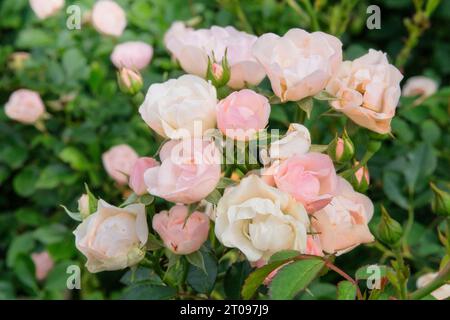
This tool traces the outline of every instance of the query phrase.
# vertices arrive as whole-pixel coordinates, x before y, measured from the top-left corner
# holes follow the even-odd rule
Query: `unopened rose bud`
[[[443,190],[438,188],[435,184],[431,183],[430,184],[431,188],[433,192],[432,206],[432,210],[435,214],[449,217],[450,215],[450,194],[447,192]]]
[[[212,84],[217,88],[223,87],[227,84],[230,79],[230,67],[228,63],[226,52],[223,58],[221,64],[217,63],[214,58],[208,58],[208,64],[206,78],[211,81]]]
[[[342,137],[336,137],[329,145],[327,150],[329,155],[334,161],[339,163],[343,163],[352,159],[355,153],[355,149],[353,143],[345,130]]]
[[[353,175],[350,180],[351,183],[355,190],[359,192],[364,193],[368,189],[370,182],[370,178],[369,171],[367,166],[363,166],[357,170]],[[359,162],[356,161],[354,165],[355,165],[355,167],[359,165]]]
[[[8,64],[9,68],[15,71],[18,71],[23,69],[26,62],[26,61],[30,59],[30,54],[26,52],[15,52],[10,55]]]
[[[382,205],[381,210],[381,215],[382,213],[381,219],[377,227],[377,231],[378,239],[384,243],[392,247],[397,246],[403,234],[403,229],[401,225],[396,220],[392,219],[384,207]]]
[[[90,209],[89,200],[89,196],[86,194],[84,194],[79,198],[78,203],[78,209],[82,218],[83,219],[84,219],[91,214]]]
[[[121,90],[123,92],[130,95],[136,95],[141,89],[143,85],[143,81],[142,77],[138,71],[136,71],[129,69],[125,68],[121,68],[119,72],[117,74],[119,87]]]

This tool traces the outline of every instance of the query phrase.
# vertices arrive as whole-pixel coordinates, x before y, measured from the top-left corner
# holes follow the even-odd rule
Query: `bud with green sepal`
[[[231,73],[229,64],[227,58],[227,50],[225,50],[225,53],[220,64],[215,60],[214,53],[212,53],[212,58],[208,56],[208,64],[206,76],[206,79],[211,81],[211,82],[216,88],[220,88],[226,85],[230,79]]]
[[[355,149],[353,143],[348,135],[345,129],[341,138],[336,135],[335,139],[330,143],[327,150],[328,154],[335,162],[342,163],[346,162],[352,159],[355,153]]]
[[[121,68],[117,73],[117,78],[119,87],[122,92],[133,96],[139,93],[143,86],[143,80],[141,74],[137,70],[133,70],[125,68]]]
[[[365,165],[357,169],[350,177],[349,181],[352,185],[355,190],[355,191],[363,193],[366,192],[370,184],[370,177],[368,167]],[[360,166],[359,162],[355,160],[354,166],[355,168],[359,166]]]
[[[432,211],[436,214],[441,216],[450,217],[450,193],[447,192],[439,188],[433,183],[430,182],[430,186],[433,192],[432,207]]]
[[[391,247],[397,247],[399,244],[403,234],[403,229],[400,223],[395,220],[391,218],[384,206],[381,206],[381,219],[377,227],[377,235],[379,240],[387,245]]]

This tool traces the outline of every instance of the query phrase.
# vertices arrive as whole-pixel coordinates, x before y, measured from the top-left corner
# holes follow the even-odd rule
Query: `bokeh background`
[[[371,185],[368,194],[376,204],[376,215],[371,224],[376,225],[382,203],[396,220],[412,225],[405,254],[411,269],[411,288],[419,275],[437,269],[446,249],[440,242],[436,229],[443,229],[442,219],[432,213],[430,181],[444,188],[449,186],[450,135],[449,130],[450,80],[450,1],[443,0],[430,18],[418,17],[415,6],[422,1],[399,0],[369,1],[362,0],[310,1],[318,23],[314,24],[305,1],[249,0],[116,0],[127,13],[128,27],[119,39],[102,36],[86,22],[80,30],[67,30],[65,10],[46,20],[38,20],[26,0],[1,0],[0,5],[0,299],[29,298],[36,299],[111,299],[120,298],[127,279],[123,277],[125,271],[91,274],[82,269],[82,290],[66,290],[67,266],[74,264],[82,266],[85,260],[75,249],[73,231],[75,224],[59,205],[63,204],[74,210],[86,182],[94,193],[109,202],[119,204],[127,194],[126,188],[117,186],[104,170],[101,159],[102,153],[114,145],[125,143],[130,145],[141,155],[153,155],[157,150],[159,143],[139,116],[135,103],[118,89],[115,69],[109,58],[115,44],[131,40],[145,41],[154,47],[154,56],[149,67],[142,71],[146,88],[151,84],[181,75],[182,71],[164,48],[163,35],[173,22],[179,20],[187,22],[195,28],[232,25],[238,29],[259,35],[268,32],[283,34],[293,26],[311,30],[317,28],[340,37],[344,45],[344,59],[355,59],[371,48],[386,51],[391,61],[401,69],[407,79],[412,76],[426,75],[438,82],[440,90],[418,104],[414,98],[402,98],[393,126],[394,139],[384,142],[382,149],[369,163]],[[49,116],[42,126],[23,125],[6,118],[3,107],[12,91],[25,87],[39,92],[45,103]],[[379,243],[359,247],[350,253],[336,259],[341,267],[351,275],[362,265],[386,261],[389,257]],[[307,123],[316,144],[327,144],[333,138],[339,119],[320,117],[315,112]],[[336,297],[335,275],[328,275],[310,285],[310,293],[302,295],[303,299],[326,299]],[[55,265],[44,281],[37,281],[31,254],[47,250]],[[285,129],[293,117],[293,109],[286,105],[273,107],[270,126]],[[369,30],[366,26],[367,8],[371,3],[381,7],[381,30]],[[83,14],[88,14],[95,0],[66,1],[66,5],[75,4],[80,6]],[[32,55],[25,61],[14,61],[10,56],[16,52],[27,52]],[[225,276],[225,270],[219,270],[219,276]],[[269,87],[267,79],[262,85]],[[415,216],[411,222],[411,210]],[[356,146],[363,141],[354,141]]]

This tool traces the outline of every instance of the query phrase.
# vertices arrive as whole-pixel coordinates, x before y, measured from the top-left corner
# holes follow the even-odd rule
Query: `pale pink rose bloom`
[[[119,184],[123,185],[128,182],[128,177],[134,164],[138,159],[138,155],[130,146],[123,144],[113,147],[103,154],[102,157],[103,165],[107,173]]]
[[[331,106],[337,110],[342,112],[357,124],[368,129],[381,134],[389,133],[391,129],[390,124],[395,112],[400,96],[400,82],[403,76],[398,69],[389,63],[385,53],[371,49],[367,54],[353,61],[344,61],[338,71],[328,84],[326,90],[331,94],[338,98],[330,102]]]
[[[248,140],[258,131],[265,128],[267,126],[270,114],[270,105],[267,98],[249,89],[244,89],[239,91],[235,91],[224,99],[220,101],[217,107],[217,127],[228,137],[240,140]]]
[[[147,191],[147,187],[144,180],[144,174],[147,169],[158,166],[160,164],[156,160],[150,157],[140,157],[134,164],[132,168],[129,180],[129,185],[132,190],[138,195],[144,195]]]
[[[347,252],[360,244],[374,242],[374,238],[369,229],[368,224],[373,215],[374,208],[370,199],[361,193],[355,192],[350,184],[344,179],[338,176],[337,193],[330,204],[321,210],[314,213],[311,222],[314,229],[319,235],[322,248],[324,252],[332,254],[334,253],[341,254]]]
[[[92,23],[95,29],[99,32],[106,35],[117,37],[121,36],[127,25],[126,15],[123,9],[115,2],[111,0],[101,0],[96,2],[93,8],[91,17]]]
[[[25,89],[20,89],[13,92],[5,105],[5,112],[8,117],[19,122],[26,124],[33,124],[41,118],[45,111],[45,107],[43,102],[40,96],[37,92],[31,90]]]
[[[331,159],[328,155],[312,152],[301,155],[296,155],[284,161],[274,163],[272,168],[265,172],[265,176],[264,180],[269,183],[273,182],[280,190],[288,193],[304,206],[309,214],[321,209],[328,204],[336,193],[337,178],[334,166]],[[273,175],[273,181],[270,176]]]
[[[167,49],[179,62],[182,68],[188,73],[202,77],[206,77],[208,62],[208,57],[212,58],[213,52],[216,61],[221,64],[223,58],[226,50],[231,72],[231,77],[227,85],[234,89],[240,89],[247,83],[251,85],[258,85],[265,76],[264,70],[254,57],[251,51],[253,45],[258,37],[237,30],[233,27],[229,26],[224,28],[222,27],[214,26],[209,29],[200,29],[196,30],[186,27],[182,22],[175,22],[167,32],[164,37],[164,42]]]
[[[32,253],[31,258],[35,266],[35,276],[37,280],[44,280],[47,276],[49,272],[53,269],[54,265],[53,259],[51,257],[47,251],[42,251],[44,252],[36,253]]]
[[[427,98],[435,93],[438,89],[438,83],[434,80],[430,78],[423,76],[415,76],[408,79],[403,87],[402,92],[402,96],[419,96],[413,104],[417,105],[423,102]]]
[[[176,254],[180,254],[184,255],[192,253],[199,250],[208,237],[209,228],[210,224],[208,216],[201,212],[195,211],[190,214],[187,206],[177,205],[167,211],[163,211],[155,215],[152,222],[153,228],[161,237],[166,247]]]
[[[143,42],[139,41],[131,41],[116,45],[111,55],[111,60],[117,68],[125,68],[135,70],[141,70],[147,67],[151,60],[153,55],[153,48],[149,45]]]
[[[146,250],[145,245],[148,238],[148,228],[146,218],[145,206],[142,204],[134,204],[121,208],[113,206],[99,199],[96,212],[88,216],[78,226],[74,232],[75,238],[75,243],[78,250],[85,255],[87,259],[86,266],[89,272],[93,273],[104,271],[118,270],[135,265],[144,258]]]
[[[54,15],[64,6],[64,0],[29,0],[30,5],[32,9],[38,18],[42,20]]]
[[[449,298],[450,296],[450,284],[445,284],[440,287],[432,292],[431,295],[438,300],[444,300]],[[438,273],[427,273],[418,278],[416,284],[417,288],[421,288],[426,286],[438,276]]]
[[[342,61],[342,43],[338,38],[322,32],[309,33],[301,29],[295,28],[290,30],[282,37],[272,33],[268,33],[261,36],[256,42],[253,47],[253,53],[256,58],[263,66],[270,80],[273,91],[282,101],[297,101],[307,97],[315,95],[325,88],[331,76],[335,73]]]
[[[160,153],[161,165],[147,170],[144,175],[144,179],[150,194],[160,197],[170,202],[189,204],[202,200],[206,197],[213,191],[220,179],[221,174],[220,155],[218,150],[213,143],[197,139],[188,139],[180,141],[170,141],[164,145]]]

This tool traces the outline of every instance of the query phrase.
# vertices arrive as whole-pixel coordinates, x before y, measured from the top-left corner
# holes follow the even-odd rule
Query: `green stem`
[[[397,265],[395,269],[396,269],[396,273],[399,286],[399,298],[404,301],[407,297],[407,279],[405,276],[404,270],[406,269],[405,263],[400,248],[396,248],[394,251],[396,257]]]
[[[251,34],[253,34],[254,33],[251,25],[249,22],[245,13],[241,6],[240,0],[235,0],[234,3],[234,7],[236,14],[238,17],[245,30],[246,31]]]
[[[436,278],[427,285],[424,287],[417,290],[410,295],[409,298],[413,300],[418,300],[428,295],[432,292],[448,282],[450,279],[450,263],[447,263],[445,267],[439,272]]]
[[[402,242],[403,244],[403,248],[405,252],[409,253],[408,242],[409,235],[413,226],[414,222],[414,215],[415,217],[414,211],[414,207],[413,200],[414,202],[413,195],[413,191],[409,191],[408,212],[408,216],[404,231]]]
[[[295,0],[286,0],[287,5],[293,9],[302,20],[306,20],[310,18],[309,17],[298,4]]]
[[[362,159],[359,163],[359,164],[354,167],[347,170],[341,173],[340,172],[340,176],[346,179],[352,176],[354,173],[367,164],[368,161],[372,158],[375,153],[376,152],[374,152],[367,150]]]
[[[313,31],[320,31],[320,28],[317,16],[317,14],[312,5],[310,0],[302,0],[302,2],[305,6],[305,8],[309,15],[311,19],[311,26]]]

